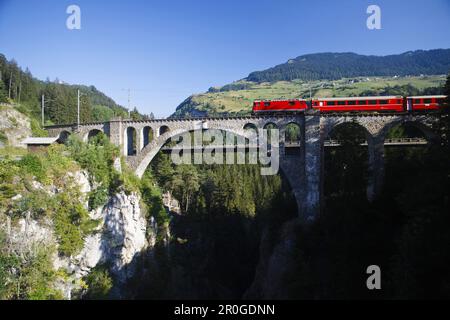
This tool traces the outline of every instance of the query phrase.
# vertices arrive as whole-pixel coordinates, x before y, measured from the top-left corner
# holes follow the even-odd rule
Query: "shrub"
[[[0,299],[27,299],[36,300],[53,299],[62,299],[62,293],[53,286],[56,279],[56,273],[53,269],[52,262],[52,256],[55,248],[40,245],[35,247],[32,254],[22,255],[8,249],[6,243],[4,234],[0,234]]]
[[[108,191],[104,186],[101,186],[96,189],[90,192],[88,201],[90,210],[93,210],[105,205],[107,202],[109,196]]]
[[[34,118],[30,118],[30,123],[32,134],[35,137],[46,137],[48,136],[48,132],[46,130],[42,129],[40,123],[39,125],[39,121]]]
[[[114,159],[119,156],[120,152],[117,147],[110,143],[109,139],[102,133],[95,136],[97,137],[92,138],[88,144],[82,142],[79,138],[74,135],[71,135],[68,140],[67,146],[73,158],[80,164],[82,168],[87,170],[92,178],[91,184],[98,183],[110,190],[111,181],[116,178],[116,173],[113,167]]]
[[[110,291],[113,286],[113,281],[106,267],[104,266],[97,266],[83,279],[89,288],[83,298],[91,300],[104,299],[108,297]]]
[[[38,155],[34,154],[26,154],[19,162],[19,164],[23,171],[35,177],[38,181],[42,182],[46,180],[47,176],[45,167],[41,159]]]
[[[8,143],[8,139],[5,133],[1,131],[0,132],[0,142],[4,144],[7,144]]]
[[[84,244],[84,237],[92,232],[97,226],[99,222],[91,220],[87,211],[79,201],[79,194],[74,189],[70,189],[55,196],[54,219],[54,229],[57,236],[59,245],[58,249],[61,254],[67,256],[71,256],[77,254],[82,248]]]

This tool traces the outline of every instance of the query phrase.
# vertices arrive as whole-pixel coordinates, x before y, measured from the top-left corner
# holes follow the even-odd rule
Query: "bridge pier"
[[[384,180],[384,134],[378,134],[377,135],[368,137],[368,166],[369,172],[367,190],[367,199],[371,202],[379,195],[382,189],[383,184]]]
[[[109,126],[109,136],[110,142],[119,147],[123,146],[123,135],[124,137],[123,131],[123,127],[122,120],[120,119],[111,119],[108,124]]]
[[[281,127],[279,133],[279,153],[280,157],[284,157],[286,153],[285,150],[285,140],[286,131],[285,127]]]
[[[321,198],[322,162],[323,158],[321,132],[320,116],[316,115],[306,115],[305,118],[304,148],[304,180],[303,195],[304,199],[302,209],[303,217],[307,220],[312,220],[320,214]]]

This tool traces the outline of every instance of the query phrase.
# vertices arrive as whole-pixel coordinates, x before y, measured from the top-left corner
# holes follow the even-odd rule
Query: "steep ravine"
[[[172,241],[163,245],[148,247],[138,260],[141,267],[128,284],[128,290],[132,298],[145,299],[276,299],[289,298],[288,283],[291,274],[295,274],[296,263],[293,252],[296,248],[300,223],[296,218],[269,224],[263,224],[259,221],[238,215],[218,216],[212,215],[205,219],[172,212],[170,227]]]

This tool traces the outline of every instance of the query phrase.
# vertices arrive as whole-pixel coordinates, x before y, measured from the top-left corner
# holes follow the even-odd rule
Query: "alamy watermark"
[[[369,5],[367,9],[366,13],[371,15],[367,18],[366,24],[368,29],[371,30],[380,30],[381,28],[381,8],[377,5]]]
[[[371,265],[367,267],[366,272],[366,273],[371,275],[367,278],[366,285],[369,290],[373,290],[375,289],[380,290],[381,288],[381,270],[379,266],[377,265]]]
[[[81,28],[81,10],[79,6],[77,5],[69,5],[66,10],[66,13],[69,14],[66,21],[66,27],[70,30],[80,30]]]
[[[167,148],[171,148],[171,159],[175,165],[186,164],[257,164],[261,165],[261,175],[273,175],[278,174],[280,153],[279,152],[279,129],[270,129],[248,130],[246,137],[227,131],[223,132],[219,130],[209,129],[203,130],[199,129],[192,132],[188,132],[172,137]],[[173,146],[173,142],[177,143]]]
[[[66,12],[69,16],[67,18],[66,23],[66,27],[70,30],[81,30],[81,10],[78,5],[72,4],[67,7]],[[369,30],[381,30],[381,8],[377,5],[369,5],[367,8],[366,13],[370,15],[366,21],[366,25]]]

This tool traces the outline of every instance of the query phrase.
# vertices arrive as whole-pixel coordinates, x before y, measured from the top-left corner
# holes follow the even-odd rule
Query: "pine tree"
[[[3,81],[0,80],[0,102],[6,102],[7,100],[7,95]]]

